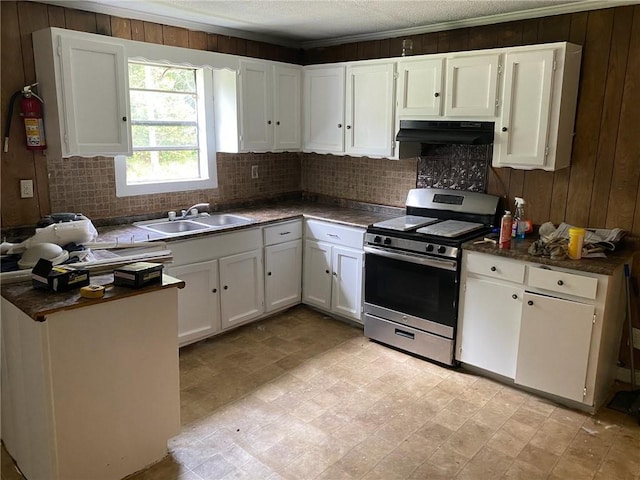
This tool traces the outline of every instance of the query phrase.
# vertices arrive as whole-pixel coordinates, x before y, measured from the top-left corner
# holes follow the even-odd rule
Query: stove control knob
[[[438,251],[439,254],[444,254],[446,251],[446,247],[444,246],[439,246],[437,251]]]
[[[381,237],[376,235],[373,240],[374,243],[381,243],[382,239]]]
[[[434,245],[430,244],[429,243],[426,247],[426,251],[428,252],[432,252],[434,249]]]
[[[384,245],[390,245],[392,243],[392,239],[388,237],[384,238],[384,242],[383,240]]]

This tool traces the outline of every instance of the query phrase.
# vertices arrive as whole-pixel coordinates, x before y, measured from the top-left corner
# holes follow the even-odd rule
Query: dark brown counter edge
[[[91,284],[108,286],[104,296],[100,298],[92,299],[81,297],[79,288],[68,292],[48,292],[44,290],[34,288],[30,282],[24,282],[2,285],[2,297],[11,303],[34,320],[41,322],[45,321],[47,316],[57,312],[81,308],[170,288],[185,288],[185,282],[163,273],[162,282],[153,284],[140,288],[132,288],[112,285],[113,281],[113,273],[91,275]]]
[[[583,258],[579,260],[568,259],[560,260],[554,260],[548,257],[534,256],[528,253],[529,246],[538,239],[538,235],[534,235],[524,239],[512,239],[510,249],[501,249],[496,245],[489,243],[474,243],[479,240],[466,242],[462,246],[463,250],[477,252],[556,267],[605,275],[611,275],[617,268],[626,263],[633,263],[633,256],[640,252],[640,237],[624,237],[620,243],[620,248],[612,252],[606,252],[607,258]]]

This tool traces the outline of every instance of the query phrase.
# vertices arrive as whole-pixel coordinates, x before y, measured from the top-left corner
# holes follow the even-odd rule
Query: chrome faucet
[[[181,210],[181,214],[179,218],[182,219],[186,218],[190,213],[192,209],[196,208],[200,209],[201,208],[209,208],[211,204],[207,203],[199,203],[192,206],[185,210]]]

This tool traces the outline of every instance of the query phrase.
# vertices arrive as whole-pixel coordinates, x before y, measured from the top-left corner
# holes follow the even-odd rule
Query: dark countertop
[[[240,230],[282,221],[306,217],[352,226],[365,228],[376,222],[403,215],[404,209],[382,206],[378,208],[371,206],[367,209],[354,208],[313,202],[287,201],[256,207],[249,207],[225,210],[217,213],[233,213],[253,218],[255,222],[251,224],[172,237],[154,233],[131,224],[113,226],[97,227],[99,233],[97,241],[102,242],[118,241],[122,244],[137,242],[159,240],[169,242]],[[163,283],[139,289],[113,286],[107,290],[104,297],[97,299],[88,299],[80,297],[79,290],[57,293],[33,288],[31,282],[25,282],[2,285],[2,296],[35,320],[42,321],[49,315],[57,311],[84,307],[129,296],[141,294],[158,289],[174,287],[184,288],[184,282],[164,275]],[[113,273],[103,275],[91,275],[91,284],[106,285],[113,282]]]
[[[45,321],[47,316],[60,311],[82,308],[124,298],[170,288],[184,288],[186,282],[163,274],[162,282],[139,288],[131,288],[112,285],[106,289],[105,294],[102,298],[91,299],[81,297],[79,289],[75,289],[68,292],[48,292],[44,290],[34,288],[30,282],[16,283],[2,286],[2,296],[36,321]],[[109,285],[113,283],[113,273],[98,275],[91,275],[91,285]]]
[[[529,246],[539,238],[537,234],[524,239],[512,239],[510,249],[501,249],[496,245],[488,243],[475,244],[473,240],[462,245],[463,250],[484,253],[518,260],[574,270],[606,275],[611,275],[620,265],[631,262],[631,257],[640,250],[640,239],[632,237],[626,237],[622,241],[619,249],[613,252],[606,252],[607,258],[583,258],[579,260],[568,259],[560,260],[553,260],[547,257],[533,256],[528,253]]]
[[[231,209],[212,213],[231,213],[249,217],[255,220],[255,223],[231,227],[220,230],[212,230],[185,235],[171,236],[157,234],[131,224],[102,227],[98,227],[99,236],[97,241],[119,241],[125,243],[133,241],[162,240],[168,242],[211,235],[250,228],[271,223],[305,217],[318,219],[350,226],[365,228],[373,223],[404,215],[405,210],[401,208],[387,207],[381,207],[380,211],[345,207],[320,203],[296,201],[271,204],[261,207],[250,207]]]

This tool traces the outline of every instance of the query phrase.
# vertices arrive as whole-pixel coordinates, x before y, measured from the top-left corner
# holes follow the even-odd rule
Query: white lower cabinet
[[[315,220],[306,221],[303,278],[303,303],[312,305],[341,316],[362,322],[363,279],[364,257],[363,248],[364,230]]]
[[[181,346],[214,334],[220,330],[220,301],[218,277],[218,260],[203,262],[169,268],[169,274],[184,281],[186,285],[179,293],[178,311],[179,321],[179,341]]]
[[[262,257],[262,239],[261,228],[251,229],[174,242],[169,244],[174,260],[167,273],[186,282],[186,286],[178,292],[178,329],[179,345],[183,346],[216,334],[224,330],[258,318],[264,311],[264,291]]]
[[[264,235],[265,285],[265,311],[269,313],[299,304],[301,300],[302,270],[302,220],[297,220],[266,226],[263,231]]]
[[[219,259],[219,266],[221,295],[221,328],[224,330],[246,322],[261,315],[264,310],[264,299],[262,258],[261,249],[254,250]]]
[[[522,314],[515,383],[580,402],[582,402],[585,394],[586,379],[595,309],[593,305],[530,293],[525,293]]]
[[[516,384],[551,396],[555,399],[570,401],[572,405],[594,412],[606,400],[610,386],[615,378],[617,356],[624,319],[624,293],[622,264],[610,275],[602,275],[537,264],[481,253],[464,251],[463,256],[456,354],[456,359],[463,363],[512,380]]]
[[[464,301],[460,315],[465,318],[460,328],[462,341],[458,345],[458,359],[465,363],[479,367],[509,378],[513,379],[516,371],[517,349],[520,330],[520,314],[522,306],[523,287],[516,284],[504,283],[488,278],[468,277],[464,286]]]
[[[266,301],[265,310],[269,312],[300,303],[301,295],[302,251],[302,240],[298,239],[293,241],[265,247],[265,291]]]

